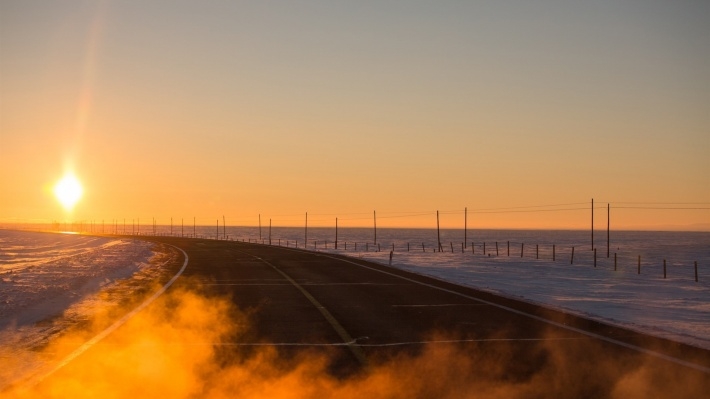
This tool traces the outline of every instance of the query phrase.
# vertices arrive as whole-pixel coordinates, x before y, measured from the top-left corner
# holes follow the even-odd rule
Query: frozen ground
[[[17,328],[32,324],[53,315],[59,314],[71,304],[96,291],[101,287],[120,279],[128,277],[147,264],[149,259],[153,254],[150,243],[136,240],[124,240],[59,234],[0,231],[0,330],[12,325]]]
[[[118,283],[131,276],[149,279],[161,269],[160,255],[153,250],[154,244],[139,240],[114,239],[62,234],[0,230],[0,361],[8,365],[11,360],[14,367],[0,369],[0,389],[5,384],[41,366],[42,361],[33,355],[34,349],[44,346],[52,336],[81,321],[90,319],[97,307],[116,303],[130,295],[135,286]],[[100,297],[96,294],[100,291],[112,290],[115,294]]]

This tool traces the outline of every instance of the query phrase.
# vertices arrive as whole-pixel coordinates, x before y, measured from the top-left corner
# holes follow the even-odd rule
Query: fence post
[[[666,271],[666,259],[664,259],[663,262],[663,272],[664,278],[665,280],[667,276]]]
[[[554,262],[556,257],[555,244],[553,244],[553,245],[553,260]]]
[[[536,244],[536,259],[539,259],[539,244]]]
[[[483,254],[485,257],[486,253],[486,243],[484,240],[483,247]]]
[[[521,258],[523,257],[524,253],[524,243],[521,243]]]
[[[451,252],[454,253],[453,243],[451,242],[450,241]]]
[[[425,251],[425,246],[423,242],[422,243],[422,249],[424,253]]]
[[[464,253],[465,251],[465,242],[462,242],[461,245],[461,252]]]
[[[572,247],[571,262],[570,264],[573,264],[574,258],[574,247]]]
[[[697,261],[694,262],[695,278],[695,282],[698,282],[698,272]]]
[[[510,241],[507,241],[507,255],[509,258],[510,254]]]
[[[495,244],[496,248],[496,256],[499,256],[499,252],[498,243],[496,240]]]
[[[638,263],[637,274],[640,274],[641,266],[641,257],[639,254],[638,259]]]
[[[438,209],[436,214],[437,224],[437,235],[438,249],[440,253],[441,251],[441,242],[440,237],[439,218],[439,212]]]

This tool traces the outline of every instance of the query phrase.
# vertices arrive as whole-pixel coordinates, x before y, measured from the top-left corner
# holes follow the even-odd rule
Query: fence
[[[160,224],[156,218],[119,218],[68,223],[30,221],[26,223],[6,223],[0,226],[33,230],[68,231],[93,234],[169,236],[229,240],[316,250],[337,250],[345,253],[360,252],[457,253],[471,257],[502,257],[543,262],[566,262],[573,266],[587,266],[624,271],[635,268],[636,273],[654,273],[667,278],[692,265],[694,280],[698,280],[698,264],[710,263],[710,233],[636,232],[611,231],[611,203],[601,206],[590,203],[572,203],[523,207],[449,211],[439,212],[392,212],[381,215],[379,219],[436,218],[436,229],[377,229],[378,212],[349,214],[344,218],[327,214],[311,215],[310,223],[320,223],[321,227],[310,227],[308,213],[303,213],[303,227],[274,227],[271,217],[263,226],[261,214],[257,215],[258,226],[228,226],[226,217],[213,218],[213,226],[207,225],[204,219],[190,218],[171,219],[169,224]],[[591,228],[587,231],[560,231],[545,235],[544,231],[492,230],[469,229],[469,214],[537,212],[571,212],[591,212]],[[705,204],[640,204],[620,203],[614,208],[625,209],[677,209],[710,210]],[[439,215],[462,216],[463,229],[440,229]],[[342,222],[362,221],[366,219],[372,220],[372,228],[342,228]],[[605,229],[601,232],[595,225],[594,212],[606,211]],[[280,219],[292,224],[294,215],[280,215]],[[333,221],[333,227],[322,227],[329,218]],[[652,235],[650,245],[648,237],[632,237],[641,234]],[[689,249],[688,240],[693,243]]]

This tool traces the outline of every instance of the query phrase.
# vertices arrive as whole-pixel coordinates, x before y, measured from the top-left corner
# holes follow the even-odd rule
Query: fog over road
[[[214,392],[245,397],[282,396],[272,391],[289,392],[285,397],[324,395],[332,397],[561,397],[700,397],[710,390],[710,352],[530,304],[358,259],[283,247],[235,242],[167,237],[144,238],[181,248],[188,257],[187,266],[159,301],[139,313],[138,319],[159,309],[162,315],[151,322],[129,322],[110,335],[124,336],[124,341],[111,337],[75,360],[85,366],[70,364],[53,378],[60,380],[76,374],[79,381],[87,382],[76,370],[93,368],[97,358],[109,358],[109,367],[127,368],[110,362],[122,345],[137,345],[137,366],[144,367],[156,358],[179,359],[166,374],[186,373],[196,380],[198,396],[213,397]],[[162,331],[149,347],[139,346],[140,335],[151,330]],[[190,334],[176,334],[168,327],[193,324]],[[179,304],[184,296],[197,305],[186,311]],[[174,387],[174,377],[165,378],[163,387]],[[130,375],[116,379],[141,381],[140,376]],[[182,266],[184,254],[175,258]],[[150,347],[150,356],[142,355]],[[99,372],[99,379],[109,377]]]

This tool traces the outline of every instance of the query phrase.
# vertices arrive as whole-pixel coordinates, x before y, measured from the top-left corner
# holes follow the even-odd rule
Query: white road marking
[[[462,307],[475,306],[489,306],[486,304],[478,303],[476,304],[423,304],[401,305],[389,305],[392,307],[459,307],[464,306]]]

